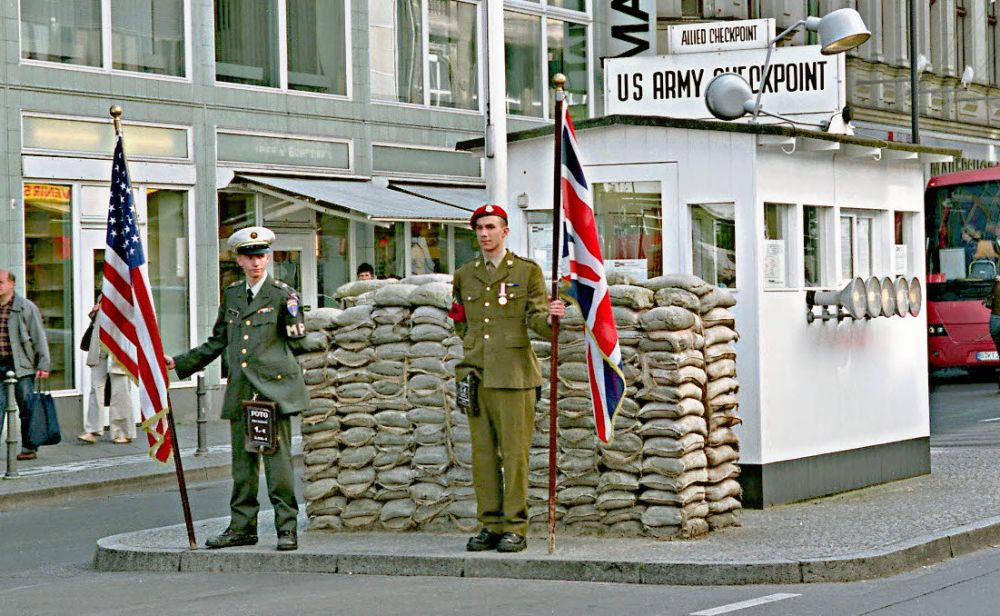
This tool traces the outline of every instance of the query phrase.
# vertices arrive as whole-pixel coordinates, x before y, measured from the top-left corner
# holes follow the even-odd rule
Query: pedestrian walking
[[[110,359],[106,351],[101,347],[99,337],[93,333],[96,328],[94,322],[100,308],[101,295],[89,313],[91,324],[81,343],[81,349],[87,352],[86,364],[91,370],[90,389],[84,416],[84,432],[76,438],[83,443],[95,444],[103,433],[102,408],[107,407],[112,442],[116,444],[129,444],[136,437],[135,414],[132,393],[132,383],[126,370],[118,363]]]
[[[38,458],[36,449],[27,447],[27,433],[32,411],[27,401],[35,386],[35,379],[48,378],[51,368],[47,338],[39,309],[33,302],[15,293],[15,275],[6,269],[0,269],[0,375],[5,375],[9,370],[16,373],[15,397],[20,419],[22,448],[17,456],[17,460],[30,460]],[[6,409],[6,387],[0,387],[0,409]],[[0,432],[4,425],[5,413],[0,413]]]

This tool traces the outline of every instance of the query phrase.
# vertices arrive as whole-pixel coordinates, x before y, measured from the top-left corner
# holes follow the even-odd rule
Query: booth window
[[[25,59],[179,77],[185,76],[184,0],[111,0],[108,12],[103,11],[101,0],[20,0],[21,57]],[[104,66],[102,58],[105,47],[110,42],[111,67]]]
[[[149,280],[164,350],[169,355],[181,353],[189,348],[189,329],[190,321],[189,290],[187,192],[183,191],[147,188],[148,229],[147,238],[148,252],[147,256]]]
[[[504,11],[504,26],[507,93],[507,110],[509,114],[550,118],[554,109],[554,101],[549,99],[547,109],[543,97],[547,92],[553,76],[560,72],[566,75],[566,100],[573,118],[586,118],[589,88],[587,44],[588,25],[584,23],[558,18],[548,16],[549,7],[540,6],[536,9],[518,6],[519,11]],[[563,5],[568,6],[576,3],[563,1]],[[581,21],[587,16],[581,14]]]
[[[692,273],[713,285],[726,288],[736,288],[735,211],[735,206],[731,203],[691,205],[692,253]]]
[[[349,256],[350,252],[350,220],[325,214],[319,214],[318,219],[318,228],[316,232],[317,300],[318,307],[342,307],[334,298],[337,288],[351,280],[353,274],[350,270]]]
[[[25,255],[25,274],[23,280],[26,296],[38,306],[45,326],[52,366],[49,384],[53,390],[69,389],[74,386],[74,361],[77,346],[73,334],[74,299],[73,294],[73,267],[72,188],[67,185],[25,183],[23,187]]]
[[[455,255],[454,268],[456,270],[464,264],[478,257],[481,252],[475,232],[470,229],[466,226],[455,226],[453,231],[454,235],[454,251]]]
[[[858,277],[867,278],[873,274],[873,243],[875,239],[875,217],[874,213],[858,211],[854,212],[846,209],[841,211],[840,222],[841,264],[841,279],[846,280]]]
[[[405,243],[406,227],[405,223],[396,223],[387,227],[373,226],[373,238],[375,259],[373,265],[376,278],[405,278]]]
[[[766,288],[786,288],[790,286],[789,273],[790,237],[790,223],[793,206],[785,204],[764,203],[764,284]]]
[[[346,40],[346,12],[344,0],[215,0],[215,61],[216,81],[346,96],[348,64]],[[284,32],[277,27],[283,15],[285,26]],[[284,65],[280,62],[282,48],[287,59]]]
[[[911,261],[914,244],[913,240],[914,232],[913,226],[915,218],[914,213],[897,211],[892,214],[894,223],[893,272],[897,275],[908,275],[912,270]]]
[[[827,228],[827,218],[830,208],[805,205],[803,209],[803,264],[804,286],[809,287],[821,287],[827,284],[826,270],[827,254],[826,248]]]
[[[661,184],[656,181],[621,181],[598,183],[593,185],[595,215],[602,253],[608,271],[621,269],[642,279],[663,275]]]
[[[476,3],[459,0],[426,0],[426,15],[421,0],[373,0],[368,3],[370,64],[371,70],[370,78],[372,99],[441,107],[478,110],[478,7]]]
[[[441,223],[413,222],[410,226],[410,275],[418,275],[434,273],[444,273],[448,271],[448,248],[447,227]]]

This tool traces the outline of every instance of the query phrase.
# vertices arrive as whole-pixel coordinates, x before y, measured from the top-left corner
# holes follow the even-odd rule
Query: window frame
[[[799,282],[795,274],[795,247],[794,240],[797,227],[794,223],[796,207],[795,203],[786,203],[766,201],[763,204],[763,234],[762,238],[763,246],[761,257],[762,276],[763,290],[768,291],[787,290],[797,288]],[[783,247],[783,274],[784,282],[770,282],[767,275],[768,249],[770,242],[780,242]],[[781,237],[775,238],[768,237],[768,208],[775,208],[776,214],[776,220],[779,226]]]
[[[434,105],[430,104],[431,96],[430,71],[430,23],[428,0],[421,0],[421,46],[423,77],[423,102],[416,103],[379,99],[373,96],[369,84],[369,97],[372,104],[381,105],[434,110],[467,115],[481,115],[484,111],[485,84],[486,72],[484,64],[486,60],[485,38],[483,35],[486,29],[484,11],[484,4],[479,0],[451,0],[459,3],[472,5],[476,7],[476,30],[477,34],[476,47],[477,99],[478,103],[477,108],[471,109]],[[369,55],[372,47],[369,45]],[[371,64],[369,60],[369,73]],[[365,26],[370,28],[370,23]]]
[[[216,68],[217,60],[215,50],[215,25],[214,12],[215,0],[212,0],[213,14],[211,23],[212,39],[212,82],[215,87],[265,92],[307,97],[342,100],[353,100],[353,76],[352,17],[352,0],[344,0],[345,21],[344,26],[345,66],[345,94],[337,94],[291,89],[288,86],[287,0],[277,0],[276,28],[278,35],[277,47],[278,87],[218,81]]]
[[[830,281],[836,278],[831,272],[835,266],[839,269],[839,263],[834,263],[836,235],[833,231],[832,227],[834,223],[834,208],[828,205],[816,204],[802,204],[801,215],[797,217],[801,224],[797,232],[802,242],[801,247],[795,252],[802,257],[802,265],[797,275],[801,275],[802,285],[804,289],[818,289],[829,288],[831,285]],[[817,226],[820,234],[817,239],[816,274],[818,279],[816,284],[810,284],[805,275],[805,269],[807,264],[805,235],[808,229],[805,223],[806,209],[814,209],[817,213]]]
[[[524,0],[505,0],[503,9],[505,14],[511,12],[530,15],[541,19],[539,50],[539,59],[541,71],[544,80],[549,80],[547,63],[548,53],[548,20],[557,20],[579,24],[586,28],[587,80],[586,89],[588,101],[586,105],[587,117],[593,117],[595,101],[594,80],[594,21],[591,11],[577,11],[548,5],[547,0],[536,0],[536,2],[528,2]],[[550,111],[552,91],[550,83],[543,83],[541,91],[542,96],[541,103],[543,112],[541,116],[522,115],[508,112],[508,117],[531,121],[550,122],[554,119]],[[504,46],[507,43],[505,34]]]
[[[858,277],[866,279],[885,269],[883,262],[883,252],[878,241],[882,236],[884,216],[888,211],[844,207],[839,210],[837,217],[837,241],[841,253],[837,263],[839,280],[842,284]],[[851,246],[852,250],[851,259],[852,272],[850,276],[845,275],[843,268],[844,263],[843,246],[843,223],[845,219],[851,221]],[[868,240],[868,272],[862,272],[859,233],[861,221],[867,221],[870,225]]]
[[[184,47],[184,76],[167,75],[113,68],[112,47],[112,37],[111,0],[100,0],[101,20],[101,66],[94,66],[53,62],[45,60],[29,59],[23,57],[24,43],[21,33],[22,18],[21,13],[21,3],[28,0],[18,0],[17,5],[18,40],[18,50],[19,64],[25,66],[35,66],[101,74],[121,75],[140,78],[187,83],[193,83],[192,72],[193,67],[192,56],[193,49],[192,40],[192,25],[191,8],[192,0],[182,0]]]
[[[731,291],[736,291],[740,288],[739,263],[739,233],[737,227],[737,209],[735,201],[716,202],[708,201],[705,202],[692,202],[687,204],[687,219],[689,250],[689,263],[692,274],[701,278],[714,287],[724,288]],[[719,286],[719,251],[728,249],[719,247],[718,238],[718,229],[713,227],[712,248],[715,252],[713,259],[714,271],[714,277],[712,281],[705,277],[705,272],[699,270],[695,267],[697,252],[697,247],[694,240],[695,225],[695,208],[699,208],[709,213],[717,221],[720,217],[712,215],[711,210],[707,206],[727,206],[732,208],[733,243],[732,252],[733,277],[732,286]]]

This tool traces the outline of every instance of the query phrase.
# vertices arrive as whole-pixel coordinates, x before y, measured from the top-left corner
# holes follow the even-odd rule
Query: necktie
[[[486,266],[486,270],[487,272],[491,277],[494,273],[496,268],[492,262],[488,261],[487,260]]]
[[[246,293],[247,303],[248,305],[252,303],[254,296],[252,291],[249,287],[246,289]]]

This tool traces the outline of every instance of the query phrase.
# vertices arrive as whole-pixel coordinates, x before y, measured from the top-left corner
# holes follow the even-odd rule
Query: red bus
[[[990,292],[993,279],[997,276],[1000,263],[1000,166],[985,169],[959,172],[932,177],[928,183],[925,198],[927,246],[927,308],[929,365],[931,369],[952,368],[993,368],[1000,366],[997,351],[989,334],[989,310],[983,306],[983,300]]]

